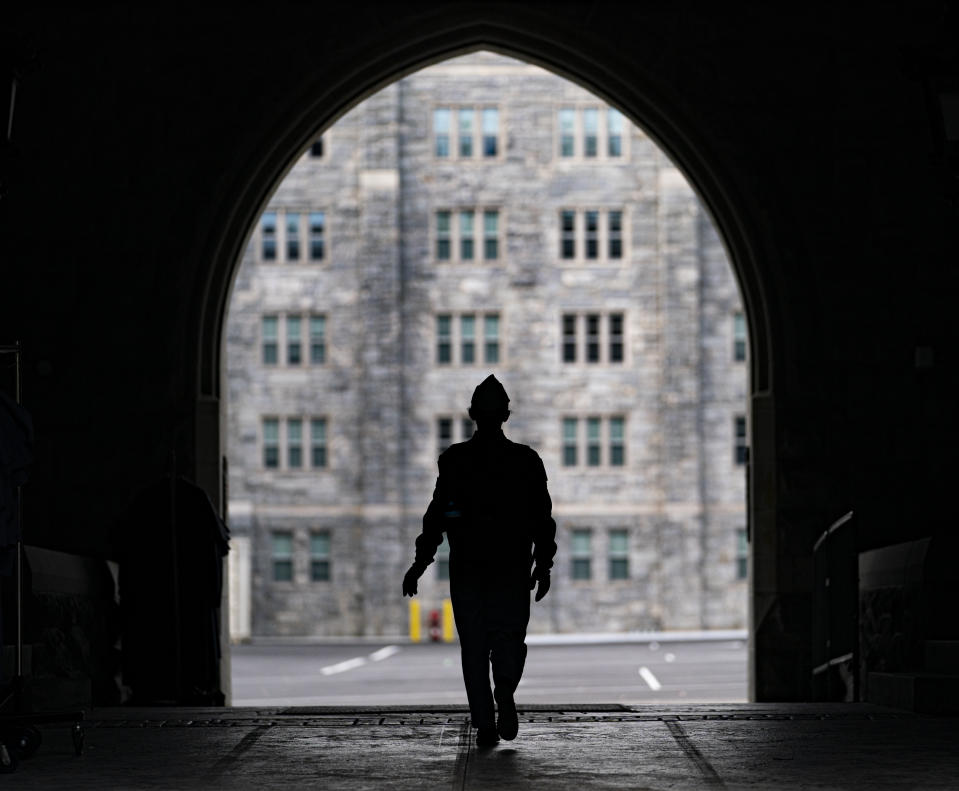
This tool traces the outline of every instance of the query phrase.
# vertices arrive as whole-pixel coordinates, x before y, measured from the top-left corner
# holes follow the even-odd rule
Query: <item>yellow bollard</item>
[[[420,642],[421,638],[420,601],[411,598],[409,605],[409,634],[411,642]]]
[[[452,605],[451,600],[445,598],[442,603],[442,633],[444,642],[453,642],[454,638],[454,623]]]

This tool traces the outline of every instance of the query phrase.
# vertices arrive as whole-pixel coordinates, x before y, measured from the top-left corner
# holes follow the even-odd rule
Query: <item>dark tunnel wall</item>
[[[863,549],[926,535],[946,507],[953,462],[956,333],[949,276],[958,252],[956,209],[945,197],[955,178],[936,151],[936,119],[927,111],[923,79],[958,71],[940,4],[872,4],[867,12],[805,3],[762,8],[727,4],[664,4],[356,3],[170,10],[157,6],[77,10],[37,4],[3,21],[3,49],[22,65],[21,51],[37,51],[18,88],[12,147],[3,162],[0,342],[20,338],[26,350],[24,397],[37,425],[38,459],[26,498],[28,543],[88,555],[111,555],[110,530],[136,490],[163,475],[175,450],[179,470],[199,480],[218,501],[219,330],[244,233],[288,164],[321,125],[406,69],[471,46],[491,46],[554,68],[624,107],[676,158],[709,205],[729,247],[749,310],[753,346],[752,471],[754,694],[760,701],[808,697],[811,549],[815,537],[840,514],[855,508]]]

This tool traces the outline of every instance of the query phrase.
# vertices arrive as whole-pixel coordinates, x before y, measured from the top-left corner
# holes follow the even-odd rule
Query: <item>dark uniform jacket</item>
[[[556,551],[554,523],[544,466],[538,454],[531,447],[511,442],[500,431],[487,438],[479,432],[466,442],[452,445],[439,458],[439,474],[433,496],[423,521],[423,531],[416,540],[416,561],[424,566],[431,563],[445,531],[450,545],[450,581],[453,592],[464,587],[522,587],[528,597],[530,572],[533,561],[540,570],[550,569]]]

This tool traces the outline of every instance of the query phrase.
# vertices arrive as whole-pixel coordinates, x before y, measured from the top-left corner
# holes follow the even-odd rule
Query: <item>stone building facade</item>
[[[399,589],[435,481],[437,452],[472,432],[465,412],[474,386],[492,372],[504,383],[512,399],[507,436],[537,449],[545,462],[558,530],[552,591],[533,611],[531,631],[596,631],[743,627],[746,619],[745,492],[747,349],[738,289],[719,237],[687,181],[646,135],[594,95],[548,71],[492,53],[473,53],[426,68],[390,85],[344,114],[291,168],[262,213],[237,272],[226,329],[230,514],[233,536],[231,588],[233,635],[397,635],[407,633],[409,614]],[[448,593],[442,551],[419,584],[424,613],[438,606]]]

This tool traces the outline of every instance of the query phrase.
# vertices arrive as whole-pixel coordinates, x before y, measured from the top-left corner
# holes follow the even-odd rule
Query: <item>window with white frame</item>
[[[571,532],[571,550],[570,554],[571,564],[571,579],[576,580],[592,580],[592,531],[587,528],[573,528]]]
[[[262,361],[265,366],[276,366],[282,358],[286,366],[297,367],[305,365],[320,366],[326,364],[327,328],[326,316],[322,314],[289,314],[285,315],[267,314],[261,318],[261,339]],[[308,357],[304,353],[304,331],[309,346]],[[281,358],[281,319],[284,332]]]
[[[557,153],[561,160],[581,159],[586,161],[607,160],[616,161],[625,159],[628,138],[626,118],[616,108],[592,106],[585,107],[565,106],[557,109]]]
[[[262,434],[263,466],[268,469],[275,469],[280,467],[280,452],[279,448],[280,444],[279,429],[280,422],[278,418],[266,417],[262,421]]]
[[[435,107],[432,116],[433,154],[438,159],[477,160],[486,159],[493,159],[499,156],[501,145],[501,134],[500,111],[496,106],[471,106],[447,105]]]
[[[561,358],[563,363],[578,363],[583,362],[591,364],[607,363],[621,365],[625,359],[625,343],[624,339],[625,325],[624,314],[620,312],[609,313],[589,312],[564,312],[561,316],[560,330],[561,334]]]
[[[586,262],[605,261],[618,261],[624,258],[624,212],[620,209],[607,209],[595,208],[585,209],[563,208],[559,214],[559,256],[561,260]]]
[[[315,582],[325,582],[331,580],[331,536],[328,530],[311,531],[310,538],[310,572],[311,580]]]
[[[442,313],[435,316],[436,364],[444,366],[450,365],[498,364],[501,360],[501,334],[500,317],[498,313],[464,313],[460,314]]]
[[[624,529],[610,529],[608,536],[608,552],[609,570],[608,579],[613,580],[624,580],[629,579],[629,563],[628,530]]]
[[[262,453],[263,467],[267,469],[298,471],[306,467],[305,445],[307,427],[309,427],[310,454],[309,459],[310,464],[314,469],[327,467],[327,418],[323,417],[306,418],[299,416],[282,417],[262,417]]]
[[[288,315],[286,318],[286,328],[287,332],[286,343],[286,361],[288,366],[299,366],[302,362],[302,320],[300,316],[294,315]]]
[[[270,209],[261,215],[258,231],[259,240],[256,247],[261,262],[294,264],[299,263],[305,259],[311,262],[318,262],[327,258],[326,223],[326,212],[315,210],[306,212],[290,208],[288,209]],[[307,251],[304,257],[303,239],[307,238]]]
[[[266,315],[262,317],[261,330],[262,361],[264,365],[276,365],[279,360],[279,317],[275,315]]]
[[[310,420],[311,434],[311,464],[314,469],[325,468],[328,464],[327,431],[327,418],[323,417],[317,417]]]
[[[293,578],[293,535],[291,531],[281,530],[271,531],[271,557],[272,579],[277,582],[291,582]]]
[[[303,467],[303,420],[300,418],[288,418],[286,427],[287,435],[287,467],[290,469],[299,469]]]
[[[326,361],[326,319],[325,315],[316,314],[309,316],[310,365],[324,365]]]
[[[494,208],[463,208],[455,210],[447,209],[436,210],[434,217],[434,246],[436,260],[453,262],[496,261],[500,259],[500,211]]]
[[[620,415],[608,416],[589,415],[584,417],[567,416],[561,419],[561,461],[563,467],[611,468],[626,466],[626,446],[625,417]]]

